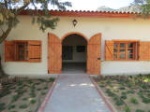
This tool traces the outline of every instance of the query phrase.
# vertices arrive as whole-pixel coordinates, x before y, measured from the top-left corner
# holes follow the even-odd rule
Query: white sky
[[[74,10],[95,10],[99,7],[101,6],[105,6],[116,9],[122,7],[130,5],[134,0],[62,0],[65,1],[70,1],[72,4],[72,8],[68,8]]]

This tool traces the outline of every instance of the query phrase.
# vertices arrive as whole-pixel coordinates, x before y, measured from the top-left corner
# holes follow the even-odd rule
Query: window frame
[[[121,61],[131,61],[138,60],[138,45],[139,41],[135,40],[112,40],[114,41],[113,48],[114,46],[113,51],[113,60],[118,61],[116,60]],[[120,56],[121,52],[120,54],[120,50],[124,50],[125,51],[124,55],[125,53],[125,58],[122,58],[121,60]],[[129,55],[128,51],[129,52],[128,50],[133,50],[133,53],[129,53],[133,55],[133,58],[130,58],[128,57]],[[119,44],[117,50],[118,50],[117,53],[116,53],[115,52],[115,44]],[[124,44],[125,46],[125,48],[120,48],[120,44]],[[129,44],[133,44],[133,47],[131,48],[128,47]],[[115,54],[118,54],[117,55],[117,58],[115,58]]]

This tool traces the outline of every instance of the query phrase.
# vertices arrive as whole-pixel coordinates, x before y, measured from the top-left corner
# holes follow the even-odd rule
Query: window
[[[76,49],[77,52],[85,52],[86,48],[85,46],[77,46]]]
[[[28,46],[27,42],[16,42],[16,60],[20,61],[24,61],[28,59]]]
[[[132,60],[136,59],[136,58],[137,52],[136,54],[137,51],[136,42],[114,42],[114,59],[119,60]]]
[[[5,61],[9,62],[10,61],[17,61],[32,62],[40,62],[41,60],[41,41],[37,41],[33,40],[32,42],[32,40],[28,41],[24,40],[26,41],[21,41],[15,40],[17,41],[5,41]]]
[[[138,41],[106,41],[105,46],[105,56],[106,60],[137,60],[138,56]]]

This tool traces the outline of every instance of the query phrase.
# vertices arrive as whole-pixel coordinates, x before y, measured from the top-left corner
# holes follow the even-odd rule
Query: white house
[[[73,67],[75,71],[77,66],[73,66],[73,64],[78,64],[80,67],[81,63],[83,71],[91,75],[99,74],[102,75],[115,75],[142,74],[146,74],[150,73],[150,20],[136,17],[137,13],[123,12],[109,12],[101,11],[97,12],[89,11],[50,11],[49,13],[55,17],[59,17],[60,20],[57,25],[56,29],[52,30],[46,30],[43,34],[43,32],[39,30],[39,26],[31,24],[32,19],[25,11],[19,16],[20,24],[15,28],[12,31],[5,42],[1,46],[2,60],[2,64],[5,72],[10,75],[33,75],[56,74],[60,74],[66,70],[64,66]]]

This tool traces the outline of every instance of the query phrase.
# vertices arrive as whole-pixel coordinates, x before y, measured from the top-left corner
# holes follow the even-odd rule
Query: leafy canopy
[[[56,8],[60,10],[65,10],[67,6],[70,7],[71,7],[71,3],[69,2],[59,2],[59,0],[0,0],[0,43],[4,41],[10,32],[13,27],[17,26],[17,25],[19,22],[18,15],[19,15],[21,11],[25,10],[29,10],[29,15],[31,15],[33,19],[32,22],[32,23],[36,23],[39,24],[40,28],[40,30],[44,31],[48,28],[54,29],[56,26],[59,19],[57,18],[52,18],[49,14],[48,12],[50,8],[52,5]],[[44,13],[39,13],[42,11]]]
[[[150,15],[150,0],[134,0],[134,4],[137,5],[138,5],[142,8],[141,9],[142,16],[147,17],[149,17]]]

